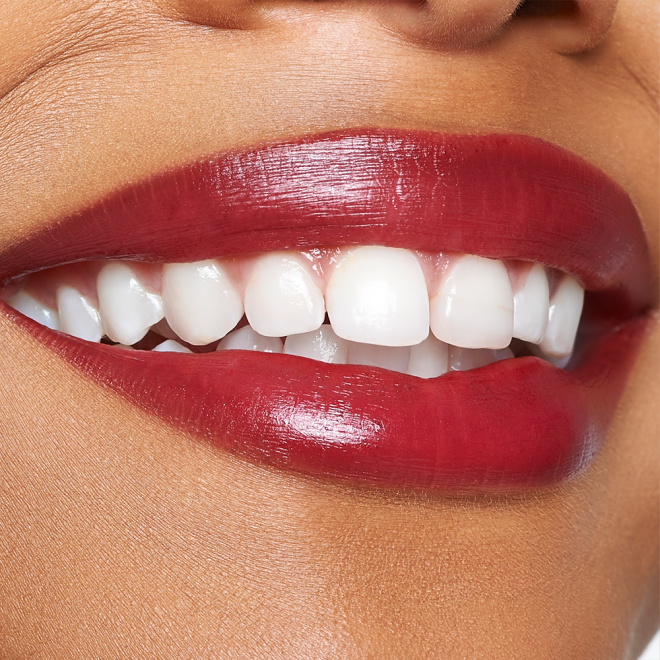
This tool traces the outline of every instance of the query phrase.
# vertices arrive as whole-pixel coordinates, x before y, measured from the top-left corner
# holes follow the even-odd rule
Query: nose
[[[535,34],[552,49],[563,54],[578,53],[595,47],[605,35],[613,20],[618,0],[426,0],[425,11],[422,7],[415,17],[409,15],[407,28],[410,35],[419,37],[443,49],[458,50],[477,48],[491,41],[508,28],[522,27]]]
[[[528,30],[549,47],[562,54],[578,53],[593,48],[602,40],[613,20],[618,0],[154,0],[161,8],[181,19],[204,25],[226,29],[246,29],[269,22],[269,9],[275,7],[293,8],[321,18],[327,9],[343,9],[376,13],[386,28],[410,40],[435,49],[449,51],[476,49],[494,40],[507,29],[520,28]]]
[[[499,34],[511,19],[521,0],[426,0],[422,5],[392,5],[388,8],[392,24],[412,39],[443,50],[462,50],[476,47],[491,40]]]

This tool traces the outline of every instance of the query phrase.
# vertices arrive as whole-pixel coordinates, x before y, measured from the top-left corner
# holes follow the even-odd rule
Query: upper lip
[[[222,155],[181,167],[120,190],[79,213],[62,219],[0,254],[0,281],[31,271],[79,260],[116,258],[168,262],[195,261],[211,257],[285,249],[354,244],[376,244],[422,250],[463,252],[492,258],[536,261],[572,274],[591,292],[607,292],[621,316],[629,317],[648,307],[654,298],[647,242],[635,209],[627,194],[604,174],[573,154],[535,138],[515,135],[458,136],[394,130],[354,129]]]
[[[0,281],[66,262],[114,258],[169,262],[188,262],[234,254],[355,244],[376,244],[422,250],[463,252],[492,258],[536,261],[572,274],[589,290],[594,313],[612,329],[652,306],[654,296],[648,248],[637,212],[626,193],[603,173],[576,156],[535,138],[513,135],[456,136],[396,130],[353,129],[225,154],[175,169],[125,188],[75,215],[60,220],[0,254]],[[459,489],[524,487],[545,484],[576,474],[587,465],[603,440],[645,323],[631,322],[593,342],[574,371],[566,373],[534,358],[507,360],[472,372],[454,373],[429,381],[362,367],[326,365],[287,355],[261,356],[240,351],[224,351],[188,361],[189,356],[120,351],[24,326],[83,372],[172,423],[253,458],[302,471],[393,485]]]

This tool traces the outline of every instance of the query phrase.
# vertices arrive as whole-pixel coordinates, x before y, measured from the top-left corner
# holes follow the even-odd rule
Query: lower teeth
[[[518,341],[513,342],[511,347],[496,350],[488,349],[468,349],[445,344],[432,335],[418,345],[402,347],[391,347],[347,341],[337,336],[329,324],[324,324],[317,330],[298,335],[291,335],[283,339],[261,335],[247,324],[233,331],[220,341],[204,346],[191,346],[175,339],[164,339],[162,335],[152,332],[134,346],[113,343],[105,338],[104,342],[121,349],[161,352],[174,352],[190,354],[201,354],[218,351],[243,350],[266,353],[279,353],[296,356],[331,364],[359,365],[380,368],[426,379],[437,377],[452,371],[465,371],[482,367],[503,360],[516,358],[516,354],[527,355],[534,353],[558,367],[564,368],[571,357],[561,360],[545,357],[535,345],[531,351],[528,344]]]

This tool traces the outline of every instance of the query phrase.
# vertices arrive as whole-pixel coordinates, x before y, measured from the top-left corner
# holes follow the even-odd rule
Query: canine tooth
[[[534,264],[528,272],[524,285],[514,296],[513,300],[514,306],[513,337],[536,344],[542,340],[548,320],[549,304],[549,289],[547,276],[544,267],[540,264]]]
[[[346,364],[348,353],[348,342],[337,336],[330,325],[325,324],[316,330],[302,334],[291,335],[286,338],[283,353],[308,358],[327,363]]]
[[[65,333],[92,342],[99,342],[104,334],[102,326],[100,313],[92,303],[76,289],[65,284],[57,290],[57,300],[60,330]]]
[[[149,328],[163,318],[162,300],[159,295],[147,292],[142,286],[132,268],[126,264],[119,262],[113,262],[104,266],[99,273],[97,284],[102,322],[108,336],[115,342],[128,345],[136,343],[148,332]]]
[[[540,344],[542,351],[551,358],[563,358],[569,356],[572,351],[582,311],[584,296],[584,290],[570,275],[564,275],[554,293],[550,302],[547,327],[543,339]]]
[[[162,278],[162,294],[164,313],[170,328],[183,340],[194,345],[204,345],[220,339],[236,326],[243,315],[243,302],[222,265],[215,259],[200,262],[167,264],[163,267]]]
[[[272,353],[282,353],[282,341],[277,337],[267,337],[260,334],[249,325],[241,328],[230,333],[221,340],[216,350],[220,351],[225,350],[245,350]]]
[[[256,331],[265,336],[278,337],[309,332],[320,327],[325,317],[325,307],[322,293],[317,286],[302,261],[289,254],[269,254],[258,259],[246,288],[244,300],[246,316],[250,324]]]
[[[410,346],[394,347],[354,342],[350,342],[348,352],[348,364],[380,367],[389,370],[404,373],[406,373],[408,367],[410,356]]]
[[[411,347],[410,357],[407,374],[422,378],[434,378],[447,372],[448,368],[448,345],[442,342],[432,335],[421,343]]]
[[[453,266],[438,292],[430,301],[431,317],[431,329],[438,339],[452,345],[465,348],[485,348],[496,349],[505,348],[511,342],[513,327],[513,295],[507,270],[501,261],[470,255],[464,255],[459,258]]]
[[[408,250],[375,246],[365,246],[351,251],[336,267],[326,287],[326,303],[332,327],[339,337],[356,342],[393,347],[408,346],[422,342],[429,334],[429,305],[425,279],[421,268],[415,256]]]
[[[151,352],[168,352],[189,353],[193,353],[190,349],[173,340],[168,339],[154,347]]]
[[[59,320],[57,312],[47,307],[38,301],[25,291],[21,290],[11,298],[7,302],[11,307],[38,323],[53,330],[59,330]]]
[[[449,369],[455,371],[464,371],[485,366],[501,360],[514,358],[513,352],[508,348],[496,350],[488,349],[470,349],[453,346],[449,346]]]

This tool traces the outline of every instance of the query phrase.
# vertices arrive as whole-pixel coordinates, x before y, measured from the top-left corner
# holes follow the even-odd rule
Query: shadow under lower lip
[[[500,362],[469,372],[455,372],[428,381],[378,369],[324,364],[288,355],[266,355],[243,351],[227,351],[198,356],[140,351],[122,351],[100,344],[92,344],[50,331],[0,304],[4,314],[92,381],[117,392],[132,403],[192,435],[246,459],[314,476],[388,487],[432,488],[441,491],[512,492],[547,486],[570,478],[586,468],[602,443],[647,323],[645,318],[636,318],[615,332],[593,341],[573,373],[566,373],[532,357]]]

